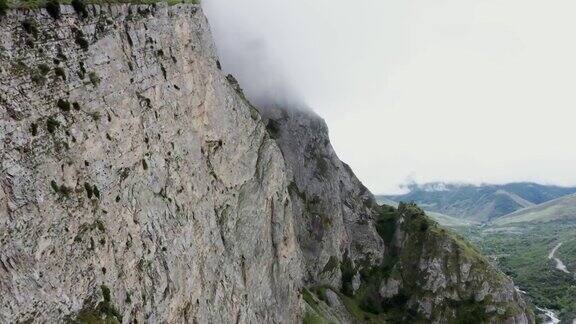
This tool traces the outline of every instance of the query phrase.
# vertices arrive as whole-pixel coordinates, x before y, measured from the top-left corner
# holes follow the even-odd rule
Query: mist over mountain
[[[270,39],[271,35],[285,34],[286,30],[286,24],[266,24],[271,19],[270,15],[275,11],[272,6],[264,4],[260,6],[253,5],[259,1],[252,1],[252,5],[245,3],[240,5],[231,3],[227,1],[215,0],[203,2],[203,7],[210,19],[210,23],[219,58],[219,62],[223,71],[231,74],[239,81],[246,96],[257,106],[264,106],[301,107],[306,106],[303,95],[293,84],[293,78],[289,77],[289,66],[281,53],[278,53],[278,47],[271,44]],[[282,5],[286,7],[296,8],[293,5]]]
[[[400,194],[398,186],[411,177],[420,183],[435,181],[462,181],[472,183],[505,183],[526,181],[575,187],[576,177],[572,172],[576,157],[572,139],[576,137],[573,125],[576,98],[572,89],[576,76],[576,46],[570,41],[576,23],[569,13],[576,11],[576,3],[572,1],[555,1],[553,6],[543,2],[516,0],[501,1],[449,0],[434,2],[418,0],[394,1],[366,0],[351,7],[349,2],[340,0],[246,1],[210,0],[202,3],[210,21],[223,70],[237,78],[248,97],[258,105],[271,102],[306,103],[330,124],[330,137],[336,151],[355,171],[368,188],[377,193]],[[374,149],[375,143],[386,149]]]

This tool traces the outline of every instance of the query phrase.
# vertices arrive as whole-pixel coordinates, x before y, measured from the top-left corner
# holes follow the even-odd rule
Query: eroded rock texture
[[[408,322],[467,323],[488,322],[533,323],[533,314],[514,287],[512,280],[498,271],[466,241],[442,228],[432,221],[415,205],[403,204],[397,209],[376,204],[372,194],[361,184],[347,165],[339,160],[331,147],[325,123],[312,112],[302,109],[290,109],[267,108],[263,110],[269,132],[281,148],[292,180],[289,187],[298,239],[302,252],[304,271],[306,314],[309,319],[342,322]]]
[[[415,206],[404,206],[398,210],[375,204],[373,196],[331,150],[325,122],[306,110],[270,108],[259,111],[246,100],[234,78],[220,72],[208,24],[198,5],[138,5],[118,4],[87,7],[87,16],[81,17],[69,6],[62,6],[62,17],[55,21],[45,10],[11,11],[0,22],[0,322],[32,321],[37,322],[107,322],[288,323],[311,320],[349,322],[402,320],[448,322],[478,315],[486,321],[531,322],[532,315],[509,279],[497,271],[470,247],[432,223]]]
[[[97,308],[103,285],[110,289],[113,304],[122,317],[148,321],[278,322],[297,319],[300,271],[284,162],[277,146],[268,135],[256,111],[229,84],[218,68],[207,22],[197,6],[117,6],[91,7],[91,16],[81,21],[68,6],[62,19],[56,22],[44,12],[12,12],[0,28],[2,44],[1,105],[2,181],[0,217],[0,268],[1,322],[34,318],[57,319],[75,312]],[[25,33],[23,21],[35,21],[38,35]],[[86,50],[79,44],[79,36],[88,43]]]

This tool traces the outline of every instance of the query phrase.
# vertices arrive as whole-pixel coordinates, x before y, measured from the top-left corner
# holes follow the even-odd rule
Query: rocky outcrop
[[[263,110],[269,132],[280,146],[292,180],[289,187],[298,238],[301,247],[305,269],[304,279],[308,292],[306,312],[311,319],[329,322],[336,316],[342,322],[463,322],[499,322],[522,323],[533,322],[533,313],[515,290],[512,280],[498,271],[467,242],[430,220],[421,209],[414,205],[401,204],[398,209],[388,206],[377,206],[373,196],[358,180],[348,166],[339,160],[330,145],[327,128],[323,121],[312,112],[305,109],[285,109],[270,107]],[[325,311],[327,305],[338,311],[345,304],[347,315],[338,317],[340,312]]]
[[[259,111],[245,99],[237,82],[220,71],[207,22],[198,5],[136,5],[91,5],[81,17],[70,6],[62,6],[62,18],[55,20],[44,10],[9,11],[0,23],[0,294],[0,322],[99,322],[263,322],[290,323],[313,320],[341,322],[411,320],[446,322],[478,315],[488,321],[530,321],[532,316],[513,288],[512,281],[493,268],[469,246],[432,223],[414,206],[403,206],[399,210],[376,205],[371,194],[332,150],[324,122],[308,110],[268,108]]]
[[[377,233],[374,224],[374,197],[356,177],[348,166],[339,160],[330,144],[327,127],[323,120],[312,112],[296,108],[288,109],[273,107],[263,109],[263,113],[267,120],[267,128],[280,147],[289,169],[289,176],[292,181],[288,186],[295,215],[298,239],[302,250],[306,269],[305,282],[338,286],[340,279],[339,266],[344,257],[354,260],[364,260],[372,265],[381,262],[387,247]]]
[[[257,112],[238,95],[218,68],[208,23],[197,5],[115,6],[89,6],[89,16],[82,20],[66,5],[61,20],[54,20],[43,11],[11,11],[0,26],[2,51],[0,83],[2,167],[0,201],[0,323],[36,319],[50,323],[65,317],[107,316],[149,322],[281,322],[298,320],[300,276],[299,254],[293,230],[293,219],[287,191],[288,181],[281,152],[266,131]],[[29,35],[23,23],[30,22],[36,30]]]

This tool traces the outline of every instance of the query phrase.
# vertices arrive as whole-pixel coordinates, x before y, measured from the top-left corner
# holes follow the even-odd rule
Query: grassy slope
[[[521,210],[518,211],[505,216],[494,221],[493,224],[497,226],[508,225],[515,223],[540,223],[552,221],[563,220],[576,219],[576,195],[571,195],[563,197],[539,205]]]
[[[479,225],[479,223],[473,220],[455,217],[436,212],[425,210],[426,214],[431,218],[443,226],[452,228],[461,227],[466,227],[475,225]],[[397,208],[399,204],[383,196],[376,196],[377,203],[391,206]],[[425,209],[425,206],[419,206]]]
[[[429,213],[432,218],[464,235],[476,245],[506,273],[511,276],[519,287],[526,292],[537,306],[558,310],[561,318],[572,321],[576,316],[576,280],[573,274],[567,274],[555,269],[555,263],[547,258],[551,249],[560,242],[564,243],[555,255],[562,260],[571,272],[576,271],[576,195],[570,195],[518,211],[498,219],[491,224],[481,227],[468,223],[456,222],[460,219],[435,213]]]
[[[361,262],[355,266],[348,260],[343,260],[339,267],[342,274],[342,287],[312,287],[303,291],[303,298],[307,306],[304,323],[329,323],[334,316],[326,297],[326,292],[329,288],[338,295],[349,315],[357,323],[430,323],[409,301],[443,295],[445,299],[437,300],[432,315],[432,319],[443,319],[453,323],[470,323],[482,320],[501,320],[501,316],[515,314],[519,311],[514,305],[491,303],[488,299],[484,302],[474,302],[472,296],[472,291],[478,291],[487,279],[494,285],[507,278],[495,271],[488,261],[469,243],[460,236],[442,228],[425,216],[422,210],[412,205],[404,205],[397,209],[387,206],[379,207],[376,230],[389,247],[396,231],[399,227],[410,237],[401,249],[394,249],[385,259],[382,264],[376,266]],[[465,263],[471,264],[471,275],[475,278],[464,285],[452,285],[448,288],[449,294],[441,288],[433,293],[422,288],[427,277],[427,270],[419,267],[421,260],[432,260],[439,257],[444,263],[443,271],[452,276],[459,272],[460,266]],[[398,294],[390,298],[383,298],[379,293],[382,282],[389,278],[400,280],[402,284]],[[362,283],[356,292],[352,292],[352,278],[357,270],[361,273]],[[496,315],[493,309],[486,307],[494,305],[503,312]],[[459,297],[454,299],[447,296],[456,293]]]
[[[570,271],[576,272],[576,235],[573,234],[568,237],[564,237],[563,244],[557,251],[556,256],[562,260]]]
[[[426,211],[426,214],[443,226],[451,228],[466,227],[477,225],[479,225],[479,223],[473,220],[459,218],[446,215],[439,213]]]
[[[556,256],[563,260],[570,271],[576,270],[576,222],[564,222],[559,221],[542,224],[533,224],[525,223],[520,226],[489,228],[479,228],[457,229],[472,241],[506,273],[511,276],[520,288],[528,293],[534,304],[541,307],[559,310],[560,317],[565,320],[571,320],[576,318],[576,280],[573,274],[567,274],[555,269],[555,263],[548,259],[549,252],[558,242],[564,242]]]
[[[472,290],[480,290],[480,286],[488,279],[495,285],[501,280],[506,280],[504,276],[495,271],[486,259],[469,243],[460,236],[442,228],[425,216],[422,210],[412,205],[403,205],[398,210],[383,206],[376,226],[378,232],[388,245],[392,239],[396,222],[402,214],[404,220],[400,226],[410,238],[406,240],[403,248],[387,257],[385,263],[378,267],[359,269],[365,281],[354,295],[344,289],[342,292],[344,301],[351,314],[361,322],[379,322],[383,320],[391,322],[407,322],[416,323],[428,321],[414,309],[408,306],[408,301],[413,298],[420,299],[430,297],[430,292],[422,289],[427,276],[426,270],[419,267],[421,260],[432,260],[438,257],[444,261],[444,270],[450,275],[455,275],[463,263],[471,264],[476,281],[468,282],[465,289],[457,286],[450,286],[451,292],[455,292],[463,299],[457,300],[447,298],[436,305],[432,315],[434,319],[445,318],[453,310],[457,311],[449,321],[456,323],[469,323],[472,318],[498,319],[498,315],[488,311],[484,303],[470,301]],[[403,283],[398,295],[389,299],[382,299],[378,294],[382,281],[388,278],[399,278]],[[506,317],[519,311],[510,305],[504,304],[496,306],[505,310]],[[346,268],[345,264],[342,268],[343,278],[343,286],[346,287]],[[451,245],[451,253],[444,249]]]
[[[569,195],[538,205],[514,212],[496,220],[491,224],[481,227],[454,217],[428,212],[430,216],[443,225],[449,227],[462,234],[470,240],[477,246],[506,273],[511,276],[519,287],[526,292],[537,306],[558,310],[561,318],[571,322],[576,316],[576,278],[574,274],[576,270],[576,195]],[[555,263],[547,258],[551,249],[560,242],[564,243],[555,255],[562,260],[572,274],[567,274],[555,269]]]
[[[501,185],[478,185],[435,184],[434,183],[410,187],[411,191],[405,195],[387,196],[378,196],[382,199],[386,198],[395,201],[414,201],[426,210],[440,213],[458,218],[472,219],[478,221],[487,221],[533,205],[541,203],[576,192],[576,188],[569,188],[541,185],[530,183],[516,183]]]

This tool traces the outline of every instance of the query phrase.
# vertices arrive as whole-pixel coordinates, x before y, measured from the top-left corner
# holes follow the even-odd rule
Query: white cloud
[[[392,192],[409,177],[419,181],[443,181],[502,182],[528,180],[566,185],[576,184],[576,153],[573,142],[576,137],[576,45],[574,41],[576,2],[565,0],[367,0],[355,2],[336,0],[241,0],[205,0],[203,4],[213,26],[224,67],[236,75],[247,90],[254,94],[278,94],[304,100],[326,119],[330,129],[332,142],[339,155],[373,192]]]

